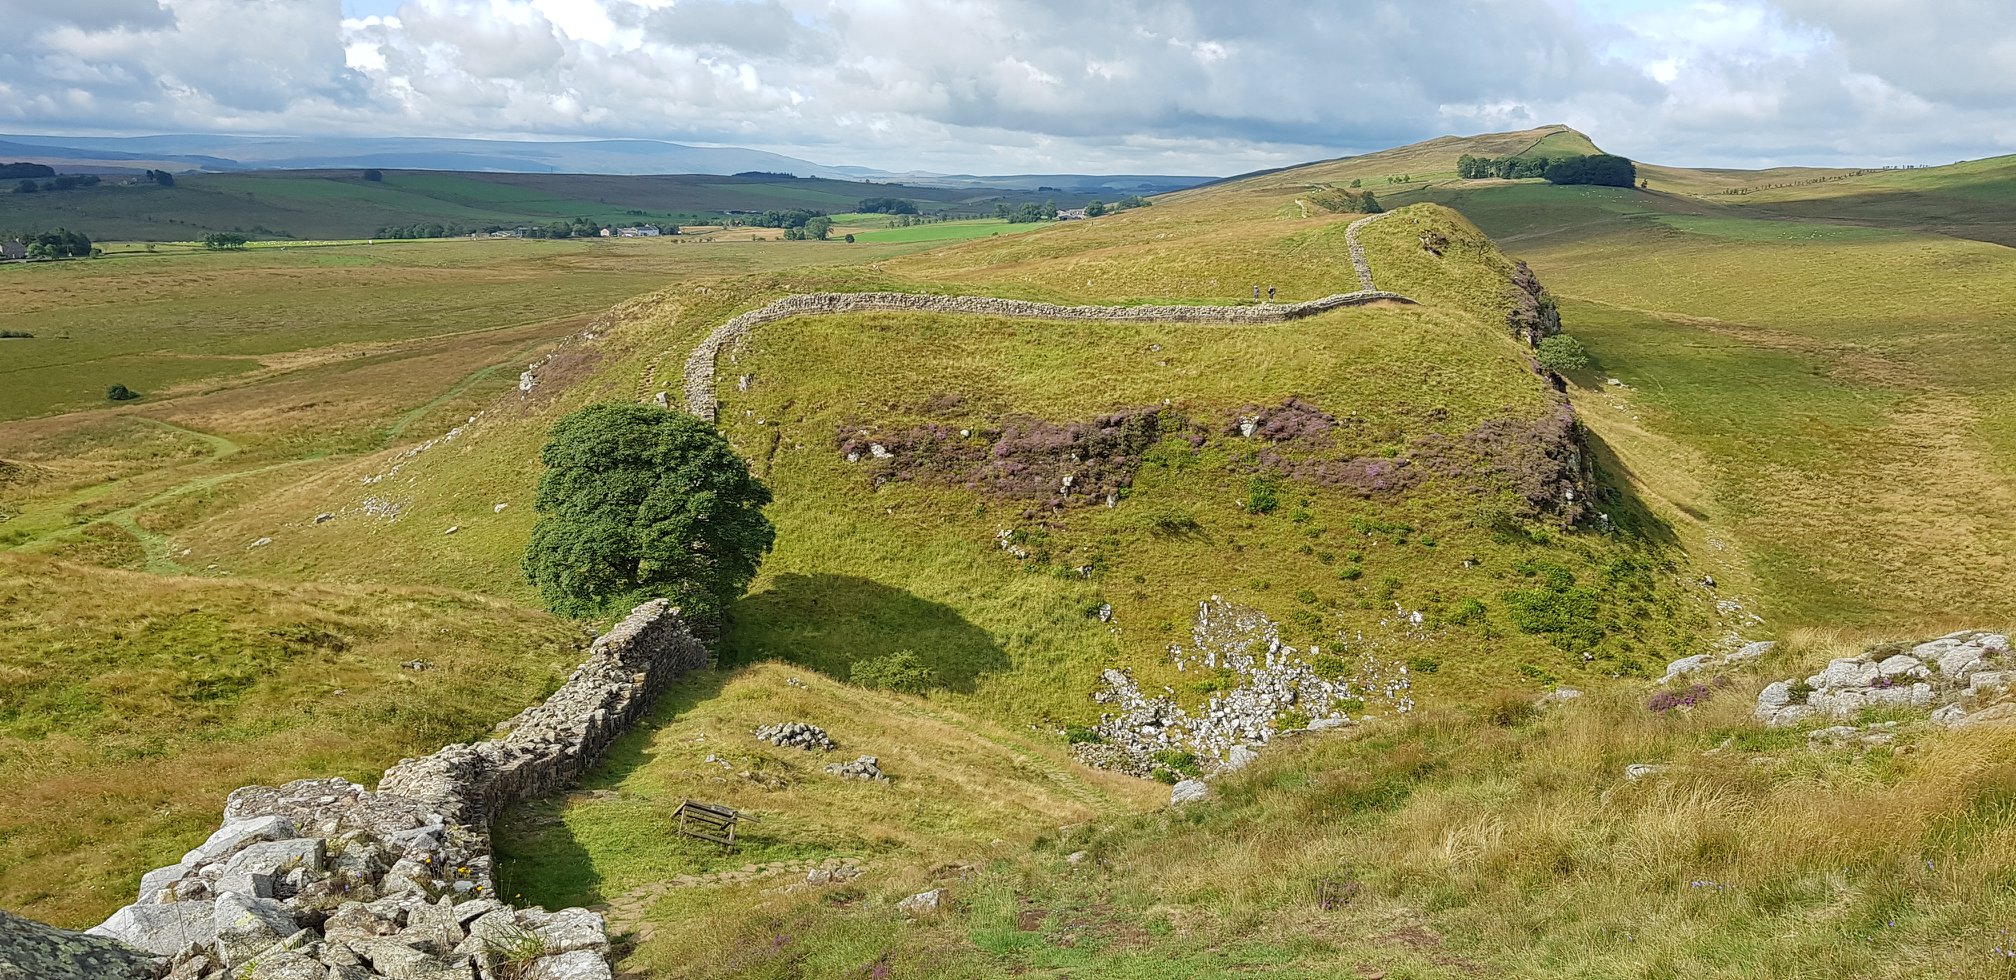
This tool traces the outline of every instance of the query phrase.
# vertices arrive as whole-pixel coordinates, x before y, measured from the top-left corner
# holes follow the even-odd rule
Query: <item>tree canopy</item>
[[[856,211],[860,213],[915,214],[919,211],[914,203],[906,199],[894,197],[874,197],[863,199],[857,203]]]
[[[553,611],[566,615],[587,616],[618,610],[652,598],[668,597],[691,617],[714,618],[743,592],[774,540],[774,529],[761,509],[772,500],[770,492],[713,426],[683,413],[640,404],[601,403],[574,412],[557,421],[540,456],[547,469],[539,484],[534,506],[540,515],[523,557],[523,570]]]
[[[1607,154],[1565,158],[1549,164],[1543,176],[1547,181],[1557,184],[1580,184],[1625,187],[1634,187],[1636,180],[1635,165],[1628,158]]]

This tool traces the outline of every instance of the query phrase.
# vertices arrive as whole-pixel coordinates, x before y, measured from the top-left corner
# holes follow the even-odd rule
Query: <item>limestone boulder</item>
[[[227,822],[200,845],[184,855],[180,863],[190,867],[198,867],[222,860],[255,843],[266,841],[282,840],[299,836],[293,820],[277,815],[268,815]]]
[[[213,923],[218,951],[228,964],[242,964],[267,951],[300,931],[292,911],[284,904],[274,899],[224,892],[213,902]]]
[[[607,961],[602,957],[589,951],[572,951],[553,956],[542,957],[531,962],[517,975],[526,980],[611,980],[613,975]]]
[[[1185,779],[1173,785],[1171,793],[1170,805],[1174,806],[1181,805],[1205,799],[1209,796],[1209,786],[1205,782],[1195,779]]]
[[[86,931],[87,935],[117,939],[148,952],[164,956],[173,955],[191,943],[209,943],[215,939],[214,901],[198,900],[134,905],[120,909],[100,925]]]

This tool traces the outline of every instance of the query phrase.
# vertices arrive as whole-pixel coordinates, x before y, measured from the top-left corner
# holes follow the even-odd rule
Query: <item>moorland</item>
[[[215,252],[167,248],[104,259],[0,268],[0,284],[29,298],[7,322],[8,422],[0,437],[5,692],[0,906],[84,926],[130,897],[134,878],[200,840],[230,786],[309,775],[362,777],[412,751],[468,737],[558,684],[589,627],[542,613],[518,569],[545,430],[564,412],[600,400],[679,402],[688,352],[730,316],[797,292],[888,290],[1092,304],[1246,304],[1256,284],[1297,301],[1357,289],[1341,192],[1372,189],[1387,212],[1358,233],[1378,285],[1415,301],[1336,310],[1288,325],[1024,321],[929,313],[801,317],[770,324],[718,363],[719,426],[773,490],[778,546],[722,630],[719,667],[686,677],[576,794],[519,807],[496,835],[505,890],[520,902],[605,906],[639,975],[1468,976],[1981,976],[2002,968],[2014,741],[1998,730],[1946,731],[1905,710],[1856,720],[1898,724],[1894,752],[1813,751],[1807,727],[1767,728],[1750,717],[1758,688],[1869,644],[2011,625],[2009,557],[2016,524],[2016,423],[1996,373],[2013,331],[2008,159],[1910,171],[1700,171],[1640,164],[1641,188],[1457,177],[1459,157],[1593,152],[1584,135],[1552,128],[1422,144],[1185,190],[1117,215],[953,242],[452,241]],[[1192,709],[1240,684],[1232,671],[1176,669],[1200,605],[1214,596],[1265,616],[1320,671],[1359,684],[1350,727],[1275,742],[1198,804],[1167,809],[1167,787],[1081,764],[1102,731],[1101,672],[1119,667]],[[1672,660],[1761,638],[1780,645],[1682,711],[1647,708],[1649,686]],[[813,757],[751,740],[751,727],[808,720],[893,774],[888,785],[831,780]],[[665,831],[680,799],[705,796],[764,817],[742,851],[727,856]],[[1591,356],[1555,382],[1508,326],[1545,299]],[[869,869],[844,886],[789,888],[779,864],[830,858]],[[904,654],[927,670],[918,691],[876,689],[856,668]],[[952,897],[942,914],[911,922],[894,900],[936,884]],[[1572,462],[1545,436],[1565,399],[1583,433]],[[1067,462],[1111,493],[1074,495],[1049,483]],[[1216,762],[1172,750],[1155,774],[1177,779]],[[1110,427],[1134,434],[1100,456],[1083,434]],[[1543,710],[1536,699],[1566,686],[1584,696]],[[1522,291],[1520,259],[1546,288]]]

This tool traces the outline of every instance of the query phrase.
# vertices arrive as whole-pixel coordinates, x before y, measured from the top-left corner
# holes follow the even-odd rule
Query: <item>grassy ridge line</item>
[[[687,358],[684,397],[688,412],[712,421],[716,419],[718,358],[725,347],[732,351],[746,343],[753,329],[764,324],[800,316],[849,314],[874,311],[968,314],[1021,319],[1191,323],[1212,322],[1234,325],[1288,322],[1340,308],[1386,302],[1413,304],[1405,295],[1368,290],[1296,303],[1249,306],[1072,306],[981,296],[946,296],[904,293],[816,293],[791,295],[737,316],[711,331]]]

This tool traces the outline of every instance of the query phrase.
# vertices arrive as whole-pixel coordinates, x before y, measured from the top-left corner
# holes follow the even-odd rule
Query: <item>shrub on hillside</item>
[[[140,397],[138,393],[133,391],[123,384],[113,384],[106,389],[106,399],[113,401],[122,401],[136,399]]]
[[[668,597],[691,617],[712,618],[742,594],[774,540],[774,528],[762,512],[772,494],[713,427],[690,415],[646,405],[607,403],[588,406],[558,420],[540,456],[546,467],[534,504],[540,515],[524,554],[522,567],[554,612],[578,617],[599,614],[658,597]]]
[[[938,678],[930,666],[917,654],[908,650],[901,650],[881,656],[854,662],[851,666],[849,679],[856,685],[914,694],[922,693],[938,685]]]
[[[1566,334],[1557,334],[1541,339],[1536,348],[1536,356],[1541,366],[1556,372],[1569,372],[1587,367],[1590,361],[1586,348],[1575,338]]]

